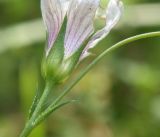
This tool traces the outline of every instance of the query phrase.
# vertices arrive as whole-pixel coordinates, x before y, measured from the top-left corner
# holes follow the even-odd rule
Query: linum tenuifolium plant
[[[105,23],[104,27],[97,31],[95,31],[95,19],[101,16],[100,0],[41,0],[41,8],[43,20],[46,28],[47,34],[47,42],[44,57],[42,63],[42,75],[45,80],[46,84],[45,88],[41,96],[36,96],[33,102],[30,110],[29,117],[24,129],[19,137],[27,137],[35,127],[49,116],[53,112],[59,108],[74,101],[73,100],[64,102],[62,100],[63,98],[80,80],[100,59],[108,53],[131,42],[141,39],[151,37],[160,36],[160,31],[152,32],[134,36],[121,41],[107,49],[93,60],[93,61],[84,68],[74,80],[71,80],[71,83],[65,87],[58,97],[54,100],[44,109],[41,108],[46,102],[48,98],[49,93],[53,91],[57,86],[61,85],[71,76],[73,71],[83,59],[87,57],[91,54],[89,51],[90,49],[95,47],[99,42],[107,36],[113,27],[117,24],[120,19],[123,10],[123,6],[122,1],[118,0],[109,0],[103,16],[105,16]]]

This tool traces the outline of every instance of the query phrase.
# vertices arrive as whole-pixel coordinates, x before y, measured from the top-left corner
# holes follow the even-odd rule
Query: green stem
[[[63,97],[68,93],[69,93],[72,88],[91,70],[92,66],[93,67],[106,55],[111,52],[116,50],[117,49],[130,43],[138,40],[147,38],[156,37],[160,36],[160,31],[156,31],[158,32],[153,32],[137,35],[126,39],[121,41],[107,49],[92,61],[93,62],[89,64],[79,75],[74,81],[73,79],[73,82],[66,87],[62,93],[41,115],[36,119],[36,123],[40,123],[49,113],[54,107],[59,102],[60,102]]]
[[[21,137],[27,137],[31,132],[35,126],[35,120],[41,111],[42,107],[48,96],[53,87],[54,83],[52,82],[47,82],[43,93],[39,101],[39,102],[36,107],[33,113],[33,114],[29,120],[26,124],[26,125],[20,136]]]

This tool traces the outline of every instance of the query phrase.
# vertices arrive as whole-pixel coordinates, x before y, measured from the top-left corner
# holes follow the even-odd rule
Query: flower
[[[43,19],[46,27],[48,40],[47,43],[45,57],[45,77],[49,75],[53,78],[58,77],[62,77],[57,75],[63,74],[63,77],[65,77],[74,69],[77,63],[85,58],[90,54],[89,50],[94,47],[95,47],[97,43],[107,36],[111,30],[116,24],[119,20],[122,12],[122,2],[119,0],[110,0],[107,8],[106,9],[105,19],[106,21],[104,28],[95,32],[94,23],[95,17],[97,12],[100,7],[100,0],[41,0],[41,7]]]

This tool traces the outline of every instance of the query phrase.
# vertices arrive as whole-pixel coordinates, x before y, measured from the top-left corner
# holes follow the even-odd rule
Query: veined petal
[[[94,30],[93,22],[95,15],[97,9],[99,5],[99,0],[72,0],[71,4],[70,5],[69,10],[67,14],[68,19],[66,32],[65,39],[65,58],[67,58],[73,54],[82,44],[93,32]]]
[[[108,35],[112,28],[116,25],[120,18],[122,13],[123,5],[121,1],[119,0],[110,0],[108,6],[107,10],[106,11],[106,24],[104,28],[95,33],[87,45],[83,52],[82,57],[81,55],[81,60],[89,55],[91,54],[88,51],[88,50],[96,46],[97,43],[99,42]]]
[[[70,0],[41,0],[41,6],[42,14],[45,25],[48,35],[48,43],[46,49],[46,54],[47,56],[54,43],[60,30],[61,26],[63,22],[64,17],[66,13],[67,8],[69,1]]]

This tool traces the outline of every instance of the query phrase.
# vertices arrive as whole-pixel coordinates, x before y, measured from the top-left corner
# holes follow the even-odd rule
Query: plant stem
[[[33,114],[29,120],[26,124],[26,125],[20,136],[21,137],[27,137],[31,132],[35,126],[35,120],[41,111],[42,107],[48,96],[53,87],[54,83],[52,82],[46,82],[46,85],[43,93],[39,101],[39,102],[36,107],[33,113]]]
[[[59,101],[61,101],[62,98],[68,93],[69,93],[72,88],[87,74],[92,68],[93,67],[106,55],[111,52],[114,51],[119,48],[125,46],[130,43],[138,40],[147,38],[156,37],[160,37],[160,31],[156,31],[158,32],[154,32],[146,33],[134,36],[126,39],[119,42],[107,49],[92,61],[92,63],[91,63],[76,77],[70,85],[65,88],[64,89],[61,95],[43,112],[43,115],[41,115],[36,119],[36,123],[40,123],[48,114],[51,110],[52,109],[54,108]]]

